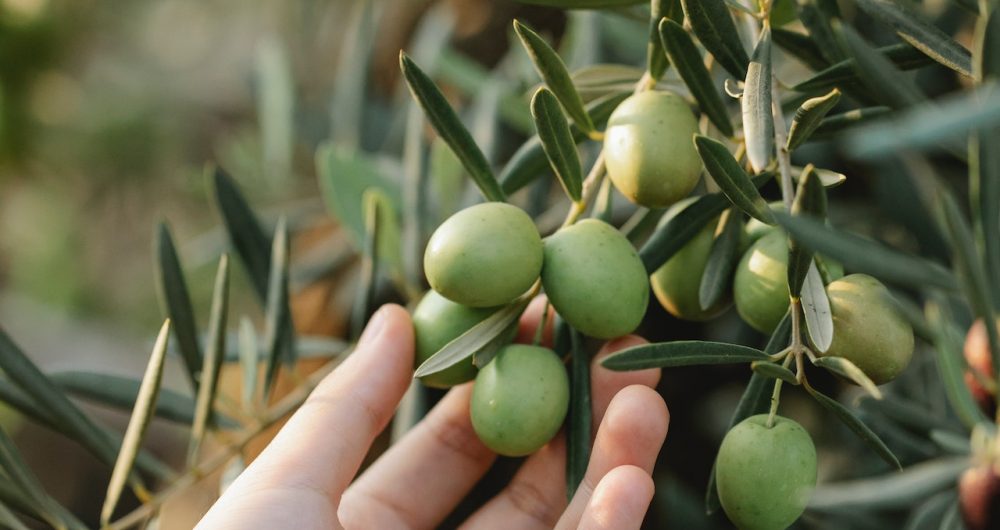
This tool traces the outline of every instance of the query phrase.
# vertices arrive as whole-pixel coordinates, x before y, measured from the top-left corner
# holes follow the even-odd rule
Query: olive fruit
[[[487,307],[503,305],[510,302],[528,290],[538,277],[542,266],[542,244],[540,236],[531,218],[522,210],[506,203],[488,202],[469,207],[453,215],[439,226],[430,239],[424,257],[425,272],[431,287],[449,300],[471,307]]]
[[[708,224],[649,277],[654,294],[664,308],[671,314],[677,318],[694,321],[702,321],[707,320],[719,314],[730,304],[729,297],[724,297],[707,309],[702,309],[699,296],[701,282],[711,251],[718,218]],[[665,215],[661,224],[667,222],[691,201],[686,199],[671,207]]]
[[[412,320],[414,327],[416,351],[415,356],[415,366],[418,366],[447,344],[493,313],[497,308],[472,308],[450,301],[434,291],[428,291],[413,311]],[[446,388],[472,380],[477,373],[474,366],[471,360],[454,365],[443,371],[422,377],[421,381],[427,386],[439,388]]]
[[[648,302],[649,290],[647,274],[640,258],[629,240],[612,226],[600,220],[587,219],[561,229],[544,241],[544,266],[542,272],[542,284],[553,307],[570,325],[585,335],[603,339],[615,338],[633,332],[643,318]]]
[[[751,217],[744,226],[744,239],[748,245],[755,242],[765,235],[773,231],[778,230],[775,226],[769,225],[755,218]],[[785,212],[784,204],[780,201],[773,201],[768,203],[768,206],[772,212]]]
[[[958,487],[959,493],[959,506],[965,526],[968,530],[1000,530],[1000,476],[994,468],[988,464],[983,464],[966,470],[960,478]]]
[[[610,116],[604,139],[604,151],[607,173],[615,187],[632,202],[651,208],[666,207],[687,196],[698,182],[702,168],[702,162],[693,144],[693,137],[698,131],[698,122],[684,99],[673,93],[661,91],[645,91],[625,99]]]
[[[788,528],[803,512],[817,480],[817,463],[815,447],[809,435],[797,422],[777,415],[770,429],[766,424],[768,415],[762,414],[745,419],[726,434],[719,451],[716,463],[716,483],[720,501],[727,516],[740,530],[778,530]]]
[[[789,295],[787,275],[788,253],[787,237],[779,230],[771,230],[754,242],[744,254],[737,267],[733,282],[734,301],[737,310],[742,319],[755,329],[766,334],[771,333],[786,314],[789,306]]]
[[[832,342],[828,350],[820,355],[842,357],[851,361],[878,385],[892,380],[909,364],[914,348],[914,338],[911,325],[899,314],[886,287],[876,279],[864,274],[852,274],[829,284],[827,290],[830,303],[834,329]]]
[[[994,412],[995,402],[994,397],[987,388],[982,385],[977,377],[973,375],[972,370],[977,371],[980,376],[989,379],[996,377],[993,365],[985,326],[982,320],[978,318],[969,330],[964,343],[964,355],[969,369],[965,374],[965,382],[978,405],[991,417]]]
[[[492,361],[480,370],[474,384],[470,407],[471,422],[477,435],[486,446],[499,454],[507,456],[523,456],[534,452],[543,446],[559,431],[568,409],[569,399],[569,383],[566,371],[560,358],[549,348],[526,345],[508,345],[500,350]]]

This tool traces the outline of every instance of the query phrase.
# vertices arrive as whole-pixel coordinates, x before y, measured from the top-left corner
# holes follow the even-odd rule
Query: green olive
[[[649,287],[645,268],[635,249],[625,236],[609,224],[595,219],[587,219],[560,230],[545,240],[542,284],[549,299],[556,311],[573,327],[585,335],[603,339],[615,338],[633,332],[642,320],[648,303]]]
[[[776,227],[767,224],[755,218],[751,217],[744,226],[744,239],[747,245],[752,244],[768,233],[777,229]],[[775,212],[782,212],[786,211],[781,201],[773,201],[767,204],[771,210]]]
[[[412,318],[414,327],[416,348],[415,357],[415,366],[419,366],[440,349],[494,312],[497,308],[471,308],[452,302],[434,291],[428,291],[413,311]],[[427,386],[439,388],[446,388],[472,380],[477,373],[473,363],[469,360],[453,366],[443,371],[423,377],[421,381]]]
[[[430,239],[424,257],[425,272],[431,287],[449,300],[471,307],[492,307],[508,303],[527,291],[538,278],[542,265],[542,242],[534,223],[524,211],[507,203],[489,202],[469,207],[453,215],[438,227]]]
[[[552,350],[543,347],[524,345],[508,345],[500,350],[494,358],[476,376],[470,407],[471,422],[478,436],[486,446],[499,454],[509,456],[522,456],[535,452],[552,439],[559,430],[568,411],[569,399],[569,380],[562,361]]]
[[[786,236],[779,230],[771,230],[753,243],[743,256],[737,267],[733,283],[734,299],[736,308],[742,319],[755,329],[766,334],[771,333],[787,312],[789,304],[789,294],[787,276],[788,249]]]
[[[729,519],[741,530],[782,530],[788,527],[802,514],[811,495],[817,479],[817,461],[815,447],[809,435],[797,422],[777,415],[772,427],[767,427],[767,414],[761,414],[743,420],[727,433],[720,448],[716,463],[716,484],[722,506]]]
[[[704,321],[716,316],[728,307],[731,300],[726,296],[708,309],[702,309],[699,299],[701,280],[709,258],[718,222],[718,218],[710,222],[691,240],[687,243],[665,263],[651,275],[650,280],[653,291],[660,303],[666,310],[677,318],[694,321]],[[665,215],[660,224],[667,222],[694,199],[685,199],[672,206]]]
[[[673,93],[661,91],[645,91],[630,97],[622,102],[610,116],[604,138],[604,151],[607,173],[615,187],[628,199],[640,205],[652,208],[666,207],[687,196],[698,182],[703,165],[693,143],[693,137],[698,131],[698,122],[683,98]]]
[[[914,339],[912,327],[897,311],[886,287],[874,278],[863,274],[852,274],[829,284],[827,288],[834,326],[833,341],[828,351],[820,355],[842,357],[851,361],[878,385],[892,380],[909,364],[914,350]]]

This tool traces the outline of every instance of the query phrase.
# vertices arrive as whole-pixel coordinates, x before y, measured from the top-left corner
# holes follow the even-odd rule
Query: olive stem
[[[533,338],[533,345],[537,346],[541,344],[543,337],[545,328],[547,324],[548,316],[550,308],[550,303],[547,299],[541,316]]]
[[[769,429],[773,427],[780,401],[780,395],[783,381],[780,379],[776,379],[774,389],[772,393],[770,411],[765,426]],[[787,355],[782,365],[784,368],[788,368],[793,358],[793,355]],[[794,356],[796,357],[800,354],[796,354]]]

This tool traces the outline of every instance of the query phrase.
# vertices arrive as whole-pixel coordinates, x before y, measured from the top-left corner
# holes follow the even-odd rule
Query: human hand
[[[308,528],[385,529],[434,528],[447,516],[490,467],[497,456],[481,443],[472,428],[468,410],[472,384],[454,387],[427,416],[356,479],[357,471],[376,436],[386,427],[411,381],[413,370],[413,330],[406,310],[390,304],[374,314],[354,353],[322,381],[259,457],[239,476],[199,524],[200,529]],[[639,529],[653,494],[652,468],[666,435],[669,418],[663,399],[652,389],[660,378],[659,370],[614,373],[601,367],[598,360],[614,351],[643,342],[639,337],[627,336],[608,343],[598,355],[592,368],[593,425],[599,425],[586,475],[568,506],[565,491],[565,442],[563,433],[525,461],[510,483],[462,524],[465,529],[519,528],[600,529]],[[521,322],[522,337],[531,335],[539,319],[542,305],[535,303]]]

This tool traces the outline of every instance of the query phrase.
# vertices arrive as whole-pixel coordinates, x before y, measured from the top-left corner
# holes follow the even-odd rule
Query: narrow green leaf
[[[45,521],[54,527],[62,527],[66,524],[59,515],[52,508],[52,502],[35,474],[24,459],[16,446],[4,429],[0,427],[0,469],[6,473],[7,477],[0,477],[11,481],[12,485],[20,490],[24,497],[25,502]]]
[[[793,86],[792,90],[799,92],[810,92],[830,89],[839,86],[846,86],[860,80],[856,72],[856,65],[854,59],[847,58],[828,67],[818,72],[811,77]],[[906,43],[900,43],[877,48],[877,52],[883,55],[897,67],[902,70],[912,70],[935,63],[930,58],[912,46]]]
[[[740,39],[739,34],[724,0],[682,0],[683,10],[691,25],[692,30],[702,44],[715,58],[721,66],[737,79],[745,79],[747,75],[747,66],[750,61]]]
[[[847,179],[846,175],[829,170],[820,168],[812,168],[818,177],[823,187],[828,188],[833,188],[842,185]],[[791,175],[794,182],[798,183],[806,168],[802,168],[795,166],[791,166]]]
[[[256,391],[259,369],[259,354],[257,333],[252,321],[244,315],[240,320],[238,340],[239,352],[239,362],[241,369],[242,404],[245,410],[251,410],[255,402]]]
[[[45,517],[42,510],[33,499],[29,498],[24,492],[11,481],[7,480],[0,480],[0,502],[2,502],[18,513],[31,517],[40,521],[45,521]]]
[[[157,226],[156,247],[155,245],[156,281],[159,295],[167,316],[171,319],[173,332],[192,388],[197,392],[202,353],[198,341],[198,335],[193,308],[181,265],[169,227],[164,221]]]
[[[107,526],[117,505],[142,445],[147,428],[152,418],[162,381],[163,369],[171,323],[168,318],[162,326],[152,352],[136,398],[135,403],[110,480],[100,517],[102,526]]]
[[[943,32],[895,0],[855,0],[858,6],[873,18],[889,26],[903,39],[939,63],[966,76],[972,76],[971,56],[969,51]]]
[[[428,159],[426,146],[423,138],[425,125],[422,111],[417,105],[412,104],[408,107],[403,147],[402,217],[401,252],[403,275],[409,291],[420,291],[424,280],[422,259],[427,229],[426,225],[432,224],[429,220],[430,208],[428,203],[430,179],[428,173]]]
[[[531,109],[540,141],[553,171],[572,201],[577,202],[582,199],[582,168],[574,139],[556,97],[547,88],[542,87],[535,94],[531,101]]]
[[[806,217],[794,217],[781,212],[775,212],[776,220],[795,238],[805,246],[819,253],[839,261],[848,269],[866,273],[896,283],[921,288],[931,286],[952,290],[958,287],[955,278],[948,270],[933,262],[917,257],[910,256],[889,248],[881,244],[850,233],[829,228],[823,222]]]
[[[561,104],[566,113],[582,131],[589,133],[595,131],[595,126],[589,115],[585,110],[584,105],[562,60],[549,44],[530,28],[515,19],[514,28],[521,42],[531,59],[537,71],[545,83]]]
[[[512,194],[521,189],[543,173],[549,165],[540,138],[536,135],[528,139],[511,157],[500,174],[499,178],[505,193]],[[587,111],[594,123],[602,126],[616,107],[625,99],[630,96],[632,92],[617,92],[588,103]],[[574,124],[570,124],[570,128],[575,143],[579,143],[586,139],[587,135]]]
[[[973,67],[975,80],[982,82],[994,80],[1000,75],[1000,10],[995,2],[989,1],[984,4],[988,11],[980,15],[977,21],[973,47]]]
[[[295,129],[295,90],[293,74],[286,47],[280,40],[272,36],[267,36],[260,40],[254,55],[254,63],[256,106],[263,159],[270,177],[289,183],[292,176],[292,160],[294,153]]]
[[[779,364],[769,361],[755,361],[751,363],[751,368],[755,373],[768,378],[775,379],[779,379],[789,384],[798,385],[798,381],[794,373],[790,370]]]
[[[189,465],[193,465],[197,460],[200,447],[210,423],[214,422],[213,413],[214,404],[217,393],[217,385],[226,346],[227,335],[226,330],[229,301],[229,261],[226,253],[220,259],[215,280],[208,332],[207,346],[203,364],[201,385],[196,400],[195,417],[192,425],[187,460]]]
[[[959,476],[968,466],[968,457],[944,457],[909,466],[901,472],[893,472],[875,477],[819,485],[810,499],[808,509],[823,512],[830,512],[861,508],[872,509],[911,509],[915,501],[947,488],[953,488]]]
[[[679,0],[650,0],[650,12],[649,37],[647,45],[647,71],[653,80],[659,80],[670,65],[664,50],[658,27],[664,19],[678,20],[683,21],[683,12]]]
[[[233,179],[222,168],[216,167],[213,172],[215,199],[231,242],[236,252],[246,269],[259,300],[264,301],[267,295],[267,283],[271,250],[270,243],[257,218]]]
[[[705,67],[700,53],[689,35],[680,24],[664,17],[659,26],[659,34],[662,44],[672,63],[698,103],[700,108],[724,136],[730,137],[735,133],[724,101],[709,72]]]
[[[360,275],[357,284],[355,300],[352,309],[351,323],[352,333],[356,338],[360,336],[372,312],[375,301],[375,291],[377,287],[378,265],[379,258],[378,253],[381,233],[380,228],[381,221],[379,213],[380,203],[376,194],[367,191],[364,197],[365,225],[366,236],[362,252],[362,259]]]
[[[133,410],[141,385],[141,381],[133,378],[94,372],[69,371],[48,374],[50,378],[61,388],[72,395],[123,410]],[[189,426],[194,420],[195,400],[188,396],[162,387],[154,409],[154,416]],[[230,417],[218,416],[220,426],[234,428],[240,425]]]
[[[883,117],[891,113],[891,108],[880,106],[878,107],[868,107],[856,109],[839,114],[830,116],[822,120],[819,126],[813,133],[813,137],[826,137],[860,124],[866,124]]]
[[[829,67],[829,63],[825,58],[820,48],[811,37],[798,32],[775,26],[772,30],[772,39],[774,43],[793,57],[798,59],[811,69],[815,71],[821,71]]]
[[[11,530],[30,530],[3,501],[0,501],[0,527],[8,528]]]
[[[888,59],[876,51],[858,35],[854,28],[835,20],[832,24],[835,33],[845,49],[849,50],[854,60],[853,66],[857,75],[868,89],[873,97],[883,104],[893,108],[904,108],[913,106],[923,101],[925,97],[918,87],[909,79]]]
[[[723,213],[710,250],[708,260],[701,278],[699,288],[699,303],[701,308],[706,310],[712,307],[729,292],[732,282],[733,274],[740,257],[741,240],[743,235],[743,221],[741,213],[732,208]]]
[[[973,134],[970,138],[971,147],[970,160],[975,161],[969,165],[973,181],[971,186],[975,191],[971,195],[974,202],[979,236],[985,260],[986,273],[993,289],[991,294],[994,307],[1000,307],[1000,151],[990,146],[1000,145],[1000,126]]]
[[[741,99],[742,115],[747,157],[755,173],[759,173],[770,164],[774,151],[774,120],[772,114],[772,76],[771,31],[767,25],[762,32],[756,45],[748,67],[743,94]]]
[[[830,301],[826,291],[823,279],[819,272],[815,262],[811,262],[801,291],[801,305],[805,319],[807,331],[814,348],[820,352],[826,352],[832,343],[834,331]]]
[[[697,150],[705,165],[706,169],[732,204],[736,206],[751,216],[767,224],[774,224],[774,217],[766,202],[760,194],[750,177],[743,169],[723,143],[714,139],[700,135],[695,135],[694,142]]]
[[[826,62],[832,64],[845,59],[845,54],[839,46],[833,32],[828,14],[817,4],[816,0],[798,0],[799,18],[808,31],[810,39],[816,43],[816,49]]]
[[[792,216],[807,216],[820,220],[826,219],[827,201],[825,190],[813,166],[809,165],[803,171],[800,177],[791,210]],[[809,270],[813,265],[813,252],[799,244],[794,237],[789,239],[789,254],[787,270],[787,279],[790,293],[794,298],[799,296]]]
[[[744,346],[719,342],[701,341],[675,341],[669,342],[647,344],[628,348],[609,356],[603,360],[602,366],[617,371],[639,370],[649,368],[658,368],[697,365],[728,364],[757,361],[768,361],[769,357],[760,350]]]
[[[862,440],[886,462],[897,469],[902,469],[901,464],[893,453],[873,431],[844,406],[835,400],[819,392],[807,385],[804,385],[806,389],[819,403],[832,412]]]
[[[447,344],[418,367],[413,376],[418,378],[439,372],[467,359],[508,331],[512,323],[516,323],[527,306],[529,300],[519,299],[514,302],[502,308]]]
[[[805,102],[797,109],[790,128],[786,145],[788,151],[793,151],[806,142],[820,125],[824,117],[839,103],[841,94],[839,90],[835,89],[824,96],[810,99]]]
[[[924,306],[927,320],[935,335],[934,351],[937,370],[949,401],[951,405],[964,425],[971,430],[978,423],[988,421],[972,396],[964,380],[966,366],[962,355],[963,338],[951,322],[951,318],[945,313],[946,309],[941,296],[936,296]]]
[[[567,437],[566,478],[567,484],[567,500],[571,501],[586,472],[590,460],[592,428],[592,418],[590,358],[584,346],[582,338],[576,330],[569,329],[571,348],[570,357],[570,366],[571,390]]]
[[[412,95],[421,106],[431,124],[452,150],[462,163],[466,170],[480,189],[487,200],[494,201],[504,201],[506,197],[499,185],[484,155],[443,95],[433,82],[405,53],[400,52],[400,66]]]
[[[265,333],[267,348],[267,355],[263,391],[265,398],[269,396],[277,375],[279,361],[293,361],[293,348],[284,338],[293,333],[289,303],[289,239],[286,220],[282,216],[278,222],[272,244],[271,266],[268,283],[268,290],[265,315]]]
[[[846,358],[829,356],[817,358],[814,364],[819,367],[829,370],[852,381],[863,389],[876,399],[882,399],[883,395],[880,390],[868,376],[852,362]]]

